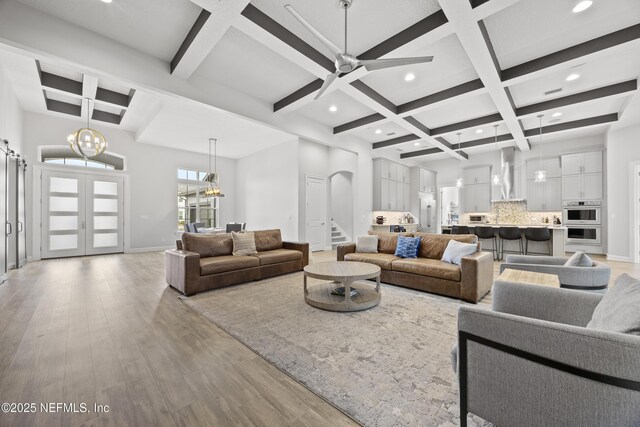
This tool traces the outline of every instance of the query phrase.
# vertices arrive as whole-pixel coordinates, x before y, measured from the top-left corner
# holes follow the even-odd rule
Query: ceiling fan
[[[344,9],[345,17],[345,37],[344,50],[342,50],[325,37],[309,23],[289,4],[283,6],[336,57],[335,61],[336,71],[328,75],[314,99],[318,99],[341,73],[348,73],[363,65],[367,71],[372,71],[376,70],[413,64],[431,62],[434,56],[402,58],[379,59],[367,60],[361,60],[348,53],[347,48],[347,14],[353,0],[340,0],[340,6]]]

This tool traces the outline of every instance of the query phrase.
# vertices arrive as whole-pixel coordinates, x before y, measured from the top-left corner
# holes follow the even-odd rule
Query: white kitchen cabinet
[[[391,195],[390,187],[391,181],[383,177],[380,181],[381,185],[381,189],[380,194],[381,197],[379,205],[379,210],[391,210],[391,204],[390,193]]]
[[[491,177],[491,166],[480,166],[479,167],[475,167],[463,169],[463,178],[465,184],[479,184],[490,183]]]
[[[491,186],[489,183],[475,184],[466,184],[466,181],[464,187],[462,188],[463,212],[490,212],[491,194]]]
[[[411,209],[411,199],[410,184],[411,183],[407,182],[403,184],[403,194],[404,206],[403,211],[410,211]]]
[[[404,183],[396,180],[395,185],[395,198],[396,202],[395,207],[393,210],[400,211],[404,211]]]
[[[527,160],[526,164],[527,178],[529,180],[535,179],[535,172],[541,169],[547,171],[547,178],[553,178],[562,176],[562,170],[561,166],[560,157],[556,156],[557,157],[546,157],[541,160],[538,158],[534,158]]]
[[[554,178],[547,178],[547,181],[542,183],[537,183],[532,179],[527,180],[527,211],[560,211],[562,206],[561,185],[561,178],[556,177]]]
[[[582,175],[583,177],[583,199],[602,199],[603,195],[602,173],[586,173]]]
[[[411,169],[405,166],[383,158],[375,158],[373,162],[373,209],[383,211],[410,211],[410,194]]]
[[[602,173],[603,164],[602,151],[596,151],[594,152],[589,152],[569,154],[562,156],[562,175],[569,175],[591,173]]]
[[[399,167],[399,165],[394,162],[390,162],[390,174],[389,179],[393,181],[398,181]]]
[[[564,175],[562,178],[562,198],[565,200],[573,200],[582,199],[583,185],[583,179],[581,174],[576,174],[572,175]]]
[[[399,179],[399,181],[401,181],[404,183],[409,183],[410,181],[410,168],[406,166],[403,165],[401,166],[402,170],[402,179]]]
[[[435,179],[436,173],[425,169],[420,169],[420,183],[419,192],[430,192],[432,193],[436,191],[436,186]]]

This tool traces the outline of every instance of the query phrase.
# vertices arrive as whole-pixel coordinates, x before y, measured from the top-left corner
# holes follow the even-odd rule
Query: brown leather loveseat
[[[166,271],[166,280],[169,285],[188,296],[205,291],[302,270],[309,262],[309,250],[308,243],[282,242],[280,229],[254,231],[257,254],[245,256],[232,256],[233,246],[232,234],[204,234],[184,233],[180,240],[176,242],[176,249],[165,251]]]
[[[466,243],[478,243],[476,235],[451,235],[418,233],[405,233],[402,235],[421,238],[418,257],[414,259],[405,259],[394,256],[398,238],[398,234],[392,233],[378,233],[378,253],[356,253],[356,244],[348,244],[337,246],[337,261],[355,261],[366,262],[378,265],[381,269],[381,281],[387,283],[437,294],[458,298],[475,303],[491,290],[493,279],[493,258],[490,252],[478,252],[463,258],[460,266],[440,261],[449,241],[453,239]]]

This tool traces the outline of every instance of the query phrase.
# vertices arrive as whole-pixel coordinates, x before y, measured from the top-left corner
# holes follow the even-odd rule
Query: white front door
[[[306,235],[311,251],[317,251],[324,250],[326,246],[326,183],[324,178],[306,176]]]
[[[78,173],[51,171],[42,171],[42,258],[52,258],[124,252],[123,227],[123,178],[103,175],[87,175]]]

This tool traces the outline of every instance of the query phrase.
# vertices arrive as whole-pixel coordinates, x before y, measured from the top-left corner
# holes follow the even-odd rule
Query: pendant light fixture
[[[91,99],[85,98],[87,105],[87,124],[86,128],[81,128],[68,136],[67,141],[74,152],[86,159],[98,156],[104,152],[108,145],[106,139],[102,133],[96,130],[90,128],[90,105]]]
[[[209,186],[205,190],[205,197],[225,197],[219,185],[219,181],[217,171],[217,139],[209,138],[209,171],[202,180],[209,183]],[[213,141],[214,147],[214,168],[213,173],[211,167],[211,145]]]
[[[493,185],[500,185],[502,180],[502,178],[501,174],[497,173],[495,173],[492,178]],[[497,151],[498,149],[498,139],[497,135],[498,129],[499,124],[495,124],[497,125],[494,125],[494,135],[495,147]],[[498,170],[496,167],[496,171]]]
[[[462,161],[460,158],[460,171],[459,176],[456,181],[456,187],[461,188],[464,186],[464,180],[462,176]],[[457,134],[458,138],[458,155],[460,155],[461,147],[460,138],[462,133],[458,132]]]
[[[543,115],[538,115],[539,121],[539,138],[540,154],[539,169],[534,172],[534,183],[543,183],[547,181],[547,171],[544,169],[542,155],[542,119]]]

